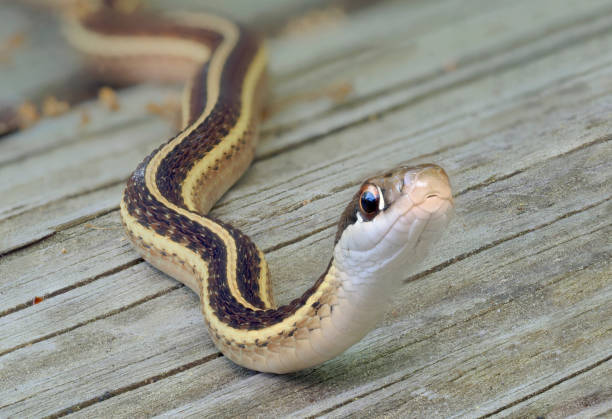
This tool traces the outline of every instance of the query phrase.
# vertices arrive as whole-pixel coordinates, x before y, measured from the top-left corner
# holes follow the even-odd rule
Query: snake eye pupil
[[[372,185],[366,185],[362,190],[360,197],[360,207],[362,214],[369,218],[370,218],[378,212],[380,199],[378,188]]]
[[[376,211],[378,207],[378,201],[374,194],[368,191],[367,191],[362,194],[361,199],[361,206],[365,213],[371,213]]]

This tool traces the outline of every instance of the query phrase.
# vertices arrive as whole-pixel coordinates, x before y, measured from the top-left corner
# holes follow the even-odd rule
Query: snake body
[[[262,41],[250,31],[231,21],[216,16],[197,14],[162,19],[152,16],[111,14],[103,10],[71,23],[65,31],[70,42],[89,55],[98,70],[108,77],[132,80],[148,79],[175,80],[188,74],[193,75],[186,87],[183,102],[183,130],[152,152],[136,169],[129,179],[120,206],[121,218],[128,236],[140,254],[151,264],[182,282],[199,295],[204,318],[213,342],[227,358],[244,367],[265,372],[286,373],[314,366],[338,355],[363,337],[384,314],[389,298],[405,276],[407,266],[420,260],[446,226],[453,205],[448,178],[442,169],[434,165],[396,168],[364,182],[341,215],[333,254],[326,270],[304,294],[284,306],[276,307],[272,294],[267,265],[263,254],[248,237],[233,227],[206,215],[217,200],[244,172],[253,160],[266,77],[266,49]]]

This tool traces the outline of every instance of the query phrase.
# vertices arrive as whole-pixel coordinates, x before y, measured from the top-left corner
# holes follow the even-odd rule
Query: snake
[[[170,81],[187,80],[182,99],[182,130],[145,157],[128,179],[120,204],[120,218],[132,245],[148,263],[191,288],[199,297],[204,320],[212,341],[224,356],[239,365],[255,371],[282,374],[314,367],[339,355],[359,341],[380,322],[407,274],[438,242],[455,208],[449,178],[442,168],[434,164],[403,165],[386,169],[362,182],[339,217],[332,255],[322,275],[300,296],[283,305],[275,305],[268,266],[264,254],[247,235],[223,221],[207,215],[215,203],[245,173],[254,158],[266,95],[268,55],[264,39],[247,27],[220,16],[202,13],[176,13],[161,15],[100,10],[69,21],[64,32],[69,42],[86,55],[93,70],[106,79],[131,82],[146,80]]]

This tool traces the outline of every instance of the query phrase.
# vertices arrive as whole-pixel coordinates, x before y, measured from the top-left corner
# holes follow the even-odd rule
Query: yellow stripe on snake
[[[400,285],[409,266],[421,260],[439,237],[449,221],[453,205],[448,177],[442,169],[432,164],[396,168],[365,181],[351,200],[340,218],[333,254],[326,270],[302,296],[281,307],[274,305],[266,261],[261,251],[240,231],[206,215],[217,200],[237,181],[253,160],[265,88],[267,55],[264,43],[250,31],[224,18],[200,14],[183,15],[162,19],[154,16],[117,14],[103,10],[67,25],[66,34],[71,43],[88,55],[95,67],[104,77],[131,81],[148,79],[173,80],[190,77],[184,94],[182,131],[155,150],[138,166],[128,181],[121,203],[121,217],[127,233],[137,250],[149,263],[184,283],[200,296],[203,314],[212,340],[226,357],[245,367],[263,372],[286,373],[317,365],[340,354],[363,337],[383,316],[390,297]]]

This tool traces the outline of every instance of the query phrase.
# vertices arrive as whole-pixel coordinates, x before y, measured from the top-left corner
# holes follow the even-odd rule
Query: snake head
[[[448,176],[441,167],[431,164],[396,168],[384,174],[370,178],[364,182],[343,213],[336,238],[335,261],[340,269],[351,275],[362,278],[366,281],[378,280],[382,277],[401,280],[406,276],[409,266],[420,261],[440,238],[448,223],[453,211],[453,201],[451,188]]]

